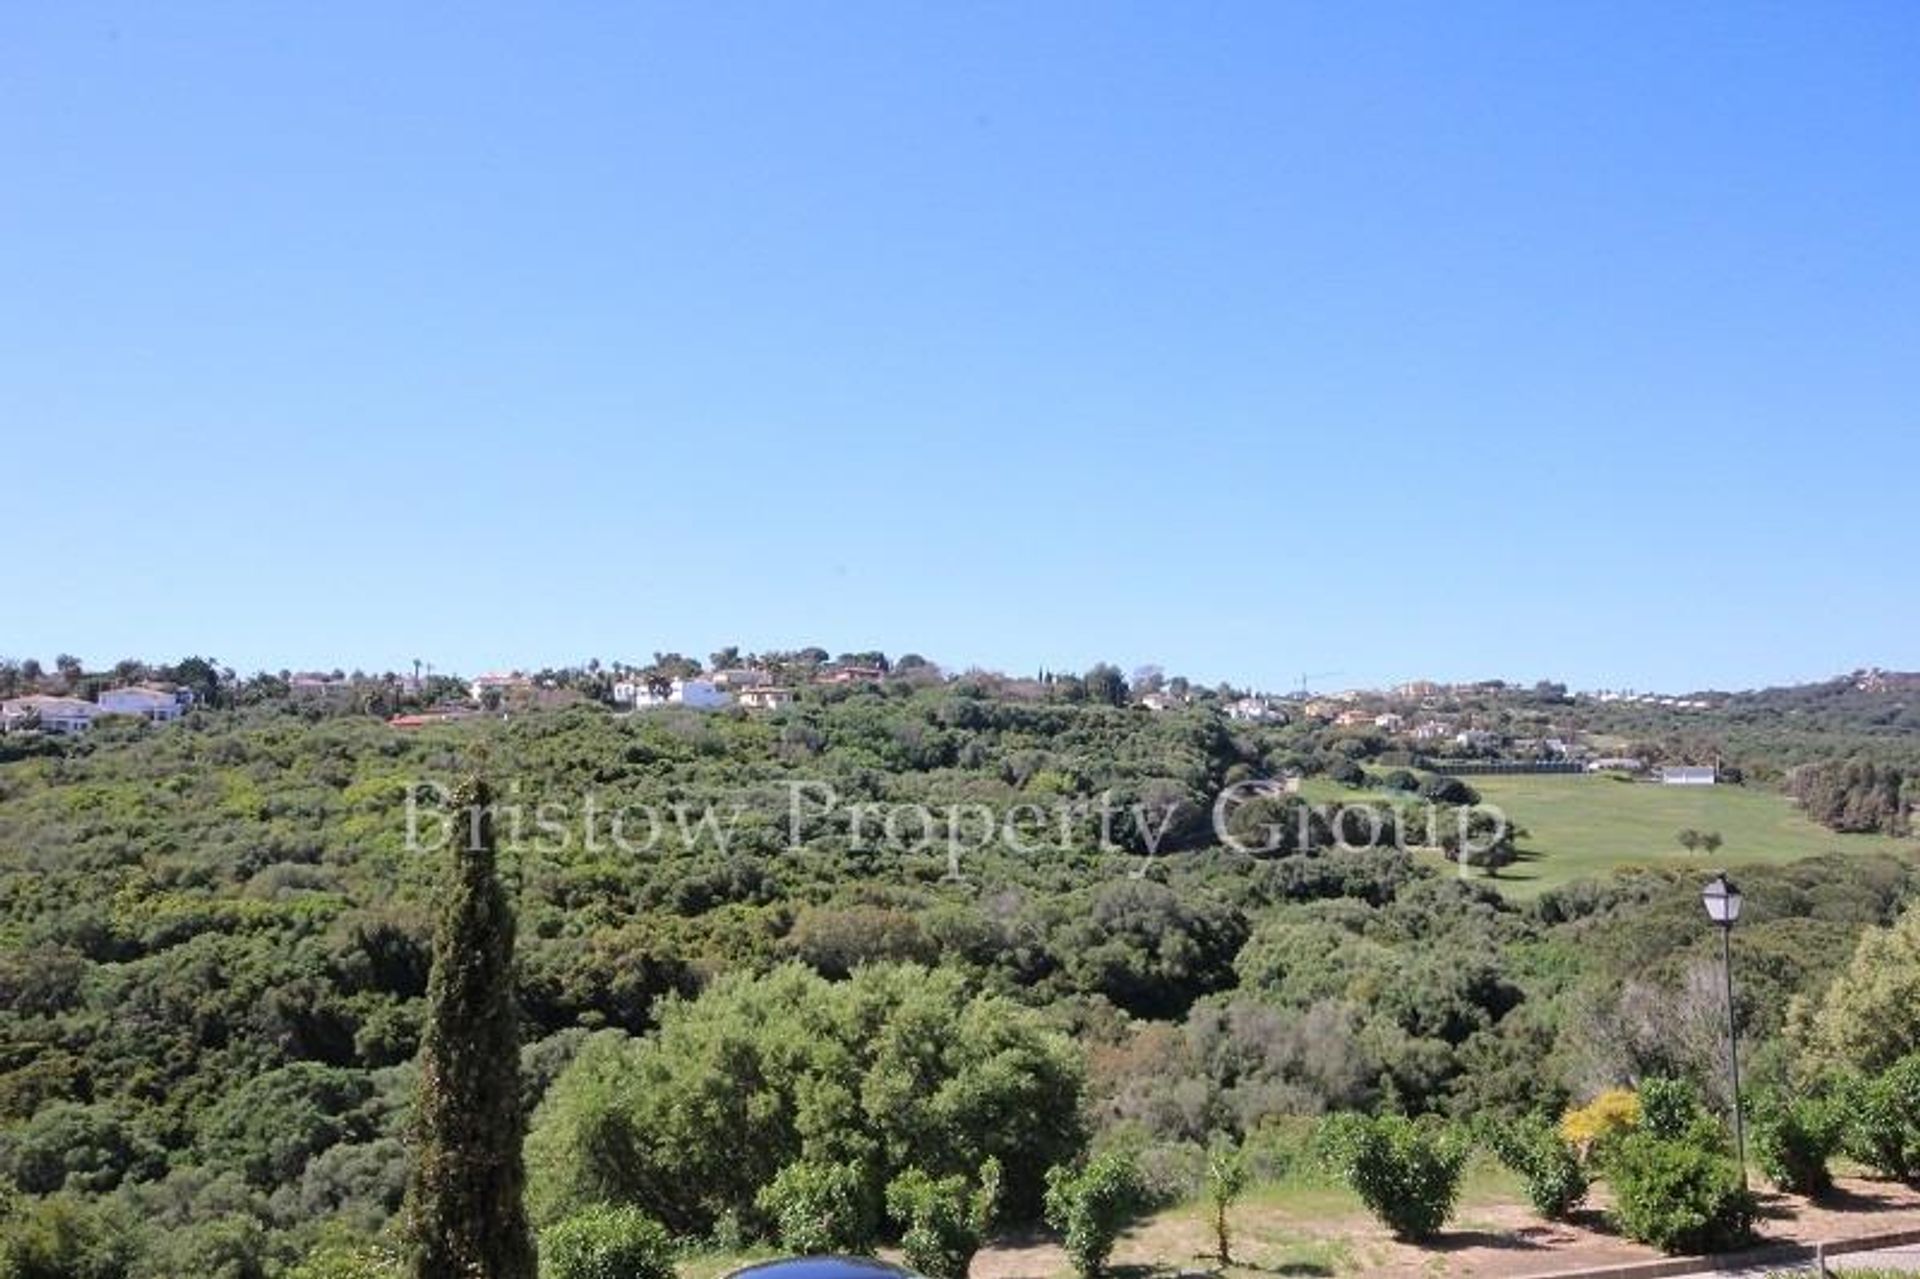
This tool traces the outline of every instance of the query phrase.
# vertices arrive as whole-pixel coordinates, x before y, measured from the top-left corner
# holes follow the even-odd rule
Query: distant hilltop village
[[[431,663],[415,661],[410,673],[287,671],[241,676],[202,657],[163,667],[130,660],[99,672],[64,654],[49,670],[36,661],[0,661],[0,732],[68,736],[87,732],[103,721],[163,725],[196,711],[278,703],[303,713],[376,715],[400,731],[485,715],[506,716],[596,703],[616,713],[646,713],[673,708],[695,712],[778,713],[815,698],[841,698],[866,690],[882,695],[906,695],[921,687],[954,686],[1002,700],[1110,705],[1152,714],[1203,714],[1241,725],[1311,724],[1378,739],[1375,744],[1455,773],[1605,771],[1644,775],[1675,784],[1710,784],[1726,775],[1706,761],[1658,770],[1633,752],[1627,727],[1637,713],[1696,715],[1764,694],[1704,693],[1677,695],[1611,689],[1571,692],[1560,683],[1406,681],[1392,687],[1313,692],[1305,675],[1295,689],[1273,694],[1222,683],[1209,688],[1147,666],[1128,675],[1104,662],[1079,675],[1043,670],[1026,677],[976,669],[949,672],[915,653],[892,659],[878,651],[832,655],[818,648],[748,655],[729,647],[703,662],[675,653],[658,653],[646,664],[616,662],[461,676],[437,673]],[[1881,695],[1920,691],[1920,675],[1871,668],[1806,688],[1835,695]]]

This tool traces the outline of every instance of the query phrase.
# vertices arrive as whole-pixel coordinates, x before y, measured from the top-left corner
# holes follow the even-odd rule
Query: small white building
[[[789,705],[796,699],[793,689],[767,684],[742,689],[737,695],[740,705],[751,709],[772,710]]]
[[[108,690],[100,694],[98,705],[100,713],[136,715],[156,723],[174,720],[184,713],[188,699],[182,697],[177,691],[145,685],[137,685]]]
[[[1286,712],[1262,697],[1242,697],[1228,704],[1225,712],[1230,719],[1241,722],[1284,723],[1287,718]]]
[[[1717,783],[1717,769],[1713,766],[1664,766],[1658,769],[1658,779],[1663,785],[1713,785]]]
[[[0,730],[15,731],[36,724],[40,731],[70,735],[86,732],[101,709],[93,703],[70,697],[36,695],[8,700],[0,704]]]
[[[1373,722],[1376,727],[1391,732],[1398,732],[1404,725],[1404,717],[1394,712],[1387,712],[1378,715],[1374,718]]]

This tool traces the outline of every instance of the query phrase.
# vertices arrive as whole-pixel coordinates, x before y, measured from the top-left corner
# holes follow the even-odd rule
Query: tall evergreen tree
[[[405,1215],[413,1279],[535,1279],[535,1254],[524,1211],[523,1114],[520,1101],[518,1032],[512,985],[514,918],[497,876],[490,790],[475,778],[460,785],[452,795],[452,861],[443,889],[435,935],[427,1020],[420,1049],[413,1168]]]

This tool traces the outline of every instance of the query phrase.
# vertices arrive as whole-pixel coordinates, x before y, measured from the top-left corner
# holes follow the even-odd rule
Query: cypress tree
[[[414,1160],[405,1214],[412,1279],[535,1279],[535,1254],[524,1211],[523,1114],[520,1097],[518,1030],[512,983],[514,917],[497,875],[490,791],[477,777],[457,787],[451,799],[451,864],[440,892],[414,1123]]]

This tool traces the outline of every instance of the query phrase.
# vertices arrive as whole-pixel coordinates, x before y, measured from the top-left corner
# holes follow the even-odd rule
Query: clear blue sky
[[[1664,688],[1756,685],[1876,664],[1919,668],[1920,10],[1911,4],[901,4],[13,4],[0,19],[0,417],[8,460],[0,653],[95,660],[207,653],[240,667],[398,667],[417,655],[461,671],[717,647],[877,647],[1024,671],[1109,659],[1270,687],[1483,676]]]

